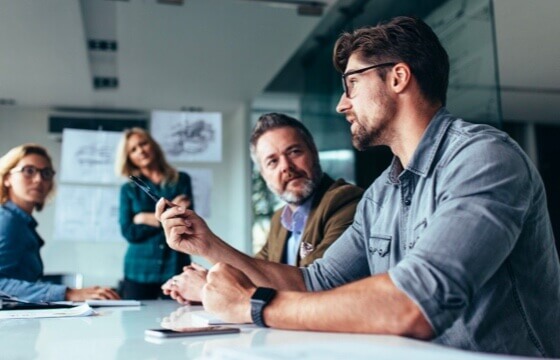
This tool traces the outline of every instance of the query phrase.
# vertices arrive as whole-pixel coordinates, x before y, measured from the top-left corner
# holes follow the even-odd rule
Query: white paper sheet
[[[106,241],[115,242],[124,240],[120,232],[119,221],[119,187],[98,187],[75,185],[59,185],[57,189],[55,219],[54,240],[77,241]]]
[[[213,175],[211,169],[187,168],[181,168],[178,170],[185,172],[190,175],[193,189],[194,204],[196,213],[207,220],[211,217],[211,197],[213,182]]]
[[[54,309],[22,310],[8,310],[0,311],[0,319],[22,319],[45,318],[75,317],[79,317],[95,315],[96,313],[88,304],[84,304],[71,308]]]
[[[137,300],[86,300],[86,303],[92,307],[111,307],[132,306],[140,306],[142,305],[141,301]]]
[[[61,168],[61,173],[60,178],[62,182],[70,182],[88,184],[118,184],[124,181],[115,174],[114,169],[116,150],[119,141],[122,136],[120,132],[99,131],[70,129],[64,129],[63,134]]]

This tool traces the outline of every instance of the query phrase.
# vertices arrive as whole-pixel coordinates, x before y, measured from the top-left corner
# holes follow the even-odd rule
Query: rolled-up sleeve
[[[427,226],[418,239],[413,250],[396,266],[389,270],[389,275],[397,287],[403,291],[421,308],[438,336],[462,314],[478,291],[496,272],[511,252],[519,235],[530,204],[530,189],[524,188],[532,181],[527,162],[510,143],[503,138],[489,138],[481,143],[479,138],[477,146],[469,147],[469,141],[465,142],[448,161],[439,164],[437,186],[442,187],[437,192],[437,209],[427,221]],[[449,161],[460,166],[449,166]]]
[[[371,274],[367,265],[367,253],[363,239],[362,229],[365,198],[363,198],[358,205],[353,223],[343,232],[339,239],[334,242],[326,251],[323,258],[316,260],[312,264],[305,268],[300,268],[306,287],[310,291],[317,291],[331,289],[342,285],[365,277]]]

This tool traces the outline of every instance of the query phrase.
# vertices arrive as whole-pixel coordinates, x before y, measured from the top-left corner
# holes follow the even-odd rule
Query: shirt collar
[[[3,206],[16,216],[20,217],[22,219],[28,224],[30,228],[36,228],[38,224],[36,220],[29,214],[20,208],[14,203],[8,200]]]
[[[284,228],[288,230],[293,232],[297,228],[302,229],[308,216],[309,215],[314,196],[310,196],[303,204],[299,206],[293,212],[290,206],[286,205],[283,210],[281,216],[281,222]]]
[[[436,113],[429,123],[406,169],[422,177],[426,177],[432,165],[436,153],[439,146],[442,141],[451,122],[454,119],[445,107],[441,107]],[[400,161],[397,157],[393,157],[388,176],[388,180],[392,183],[398,183],[399,174],[404,170]]]

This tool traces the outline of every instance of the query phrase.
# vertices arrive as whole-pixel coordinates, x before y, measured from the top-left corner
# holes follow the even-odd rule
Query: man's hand
[[[65,300],[72,301],[83,301],[92,299],[99,300],[117,300],[121,298],[113,289],[102,287],[96,286],[88,288],[80,289],[76,289],[68,288],[65,296]]]
[[[172,249],[183,252],[188,254],[205,256],[213,241],[220,241],[210,230],[203,219],[201,218],[193,211],[181,206],[177,206],[162,198],[156,203],[156,217],[163,225],[167,243]]]
[[[207,275],[207,282],[202,291],[202,298],[204,309],[216,315],[224,321],[236,323],[248,323],[252,322],[250,301],[251,297],[256,290],[256,286],[250,281],[248,277],[239,270],[231,266],[224,263],[218,263],[210,269]]]
[[[171,298],[175,300],[180,304],[184,305],[189,304],[189,301],[181,296],[181,295],[176,284],[175,276],[166,281],[161,287],[162,291],[165,295],[169,295]]]
[[[172,200],[172,203],[178,206],[185,208],[189,208],[191,204],[191,200],[190,199],[187,195],[182,194],[177,196]]]
[[[194,263],[184,267],[182,273],[171,278],[162,287],[163,293],[170,296],[181,304],[187,304],[191,302],[198,302],[202,301],[201,293],[203,287],[206,283],[206,278],[208,271],[200,265]]]

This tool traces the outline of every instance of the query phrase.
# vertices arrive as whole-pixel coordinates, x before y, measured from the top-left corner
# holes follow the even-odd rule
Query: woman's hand
[[[145,212],[141,212],[141,213],[136,214],[133,219],[133,223],[136,224],[141,224],[150,226],[155,227],[160,227],[160,223],[157,219],[154,213]]]
[[[72,301],[83,301],[91,299],[100,300],[117,300],[121,297],[113,290],[109,288],[96,286],[88,288],[76,289],[68,288],[65,295],[65,300]]]

